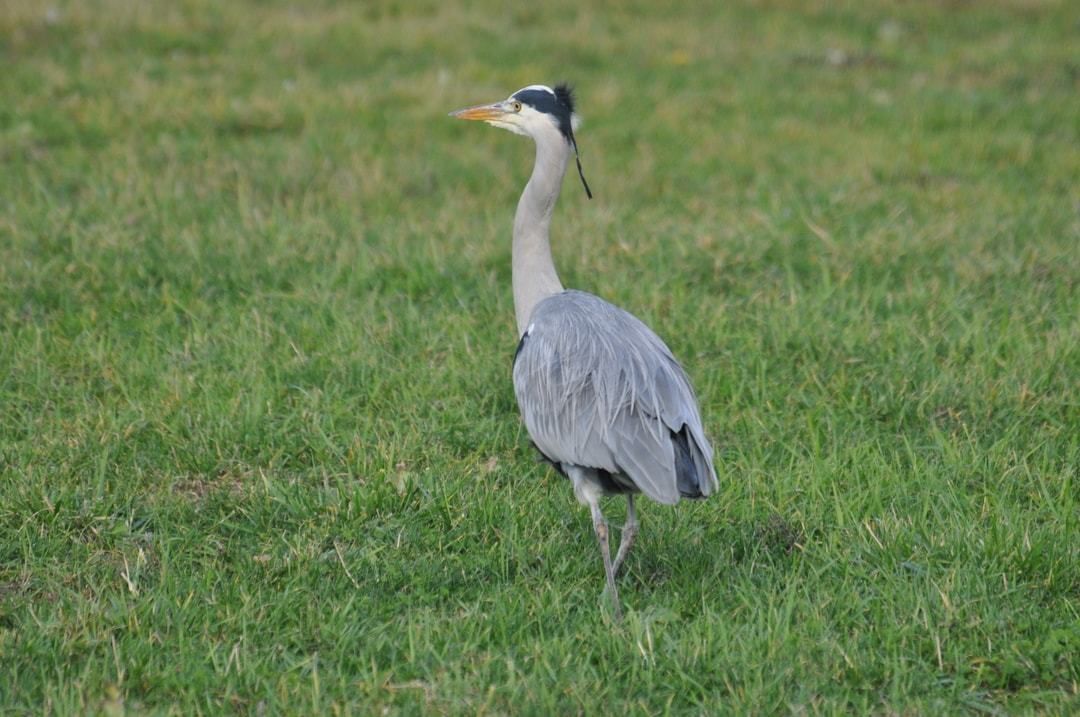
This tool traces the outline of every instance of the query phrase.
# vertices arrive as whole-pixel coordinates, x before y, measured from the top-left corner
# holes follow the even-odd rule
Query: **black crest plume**
[[[573,88],[567,83],[559,83],[554,89],[557,100],[566,107],[571,114],[575,111],[575,100]]]
[[[557,102],[565,106],[569,118],[574,111],[575,100],[572,87],[567,83],[563,82],[558,84],[554,89]],[[573,132],[572,126],[572,122],[567,122],[566,129],[569,139],[574,149],[577,168],[588,198],[592,199],[592,194],[588,184],[584,176],[577,145]]]

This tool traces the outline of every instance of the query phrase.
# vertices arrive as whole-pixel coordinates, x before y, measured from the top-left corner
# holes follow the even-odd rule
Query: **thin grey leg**
[[[628,504],[626,521],[622,530],[619,548],[615,558],[612,570],[613,574],[617,575],[620,568],[627,556],[638,532],[638,523],[632,494],[627,494]]]
[[[609,540],[609,527],[600,510],[599,501],[602,495],[601,487],[595,477],[595,472],[572,465],[562,464],[573,484],[575,493],[579,501],[590,508],[594,527],[601,550],[605,572],[607,591],[612,601],[615,620],[621,620],[621,607],[614,578],[615,574],[611,559]]]
[[[595,531],[600,545],[605,569],[607,589],[613,604],[615,620],[621,620],[621,607],[617,589],[614,579],[614,573],[610,553],[608,536],[609,532],[608,525],[601,512],[597,501],[591,501],[590,505]]]

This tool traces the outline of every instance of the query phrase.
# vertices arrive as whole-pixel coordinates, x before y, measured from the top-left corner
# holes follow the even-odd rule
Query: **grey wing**
[[[598,469],[629,480],[635,488],[660,503],[676,503],[681,496],[697,497],[708,495],[717,487],[711,448],[706,440],[693,390],[686,375],[664,343],[638,319],[596,297],[582,292],[564,292],[537,304],[513,365],[515,392],[527,430],[541,452],[554,462]]]

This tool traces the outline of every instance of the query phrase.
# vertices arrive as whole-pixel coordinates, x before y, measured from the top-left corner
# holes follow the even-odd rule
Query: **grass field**
[[[496,2],[329,4],[5,0],[0,7],[0,706],[4,714],[668,714],[1078,714],[1080,699],[1080,10],[1071,2],[755,2],[686,4],[553,2],[513,11]],[[627,619],[610,621],[591,521],[564,481],[535,459],[517,415],[509,375],[515,339],[509,280],[512,209],[533,161],[528,140],[445,117],[448,111],[565,78],[576,83],[585,124],[577,134],[594,201],[569,176],[553,229],[564,284],[598,293],[640,315],[666,339],[696,382],[722,485],[711,500],[671,508],[642,503],[642,532],[619,584]],[[620,525],[623,501],[605,508]]]

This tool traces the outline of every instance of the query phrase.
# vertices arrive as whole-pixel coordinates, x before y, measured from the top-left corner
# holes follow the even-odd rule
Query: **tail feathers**
[[[695,461],[694,452],[700,450],[689,434],[685,424],[679,431],[671,433],[674,451],[677,487],[681,496],[688,498],[702,498],[710,492],[711,484],[711,477],[703,474],[707,469],[702,461]]]

